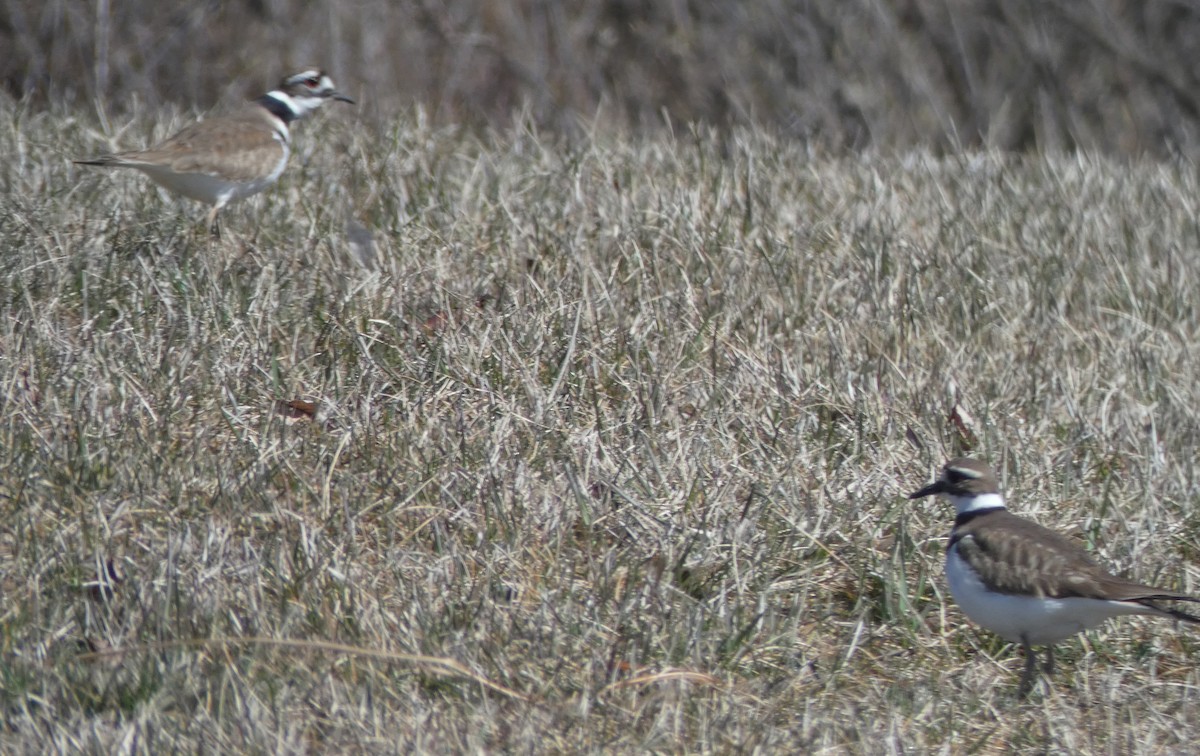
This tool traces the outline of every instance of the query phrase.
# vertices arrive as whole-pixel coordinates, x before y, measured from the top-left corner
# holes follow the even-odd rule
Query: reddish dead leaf
[[[963,409],[956,403],[952,408],[947,419],[955,426],[965,446],[968,450],[974,447],[977,443],[977,439],[972,427],[974,424],[974,419],[967,411]]]
[[[291,400],[278,400],[275,405],[276,412],[287,419],[299,419],[303,418],[312,419],[315,417],[317,406],[314,402],[298,399]]]
[[[440,333],[446,329],[450,321],[450,315],[446,310],[442,310],[427,318],[422,324],[422,329],[426,335],[432,335]]]

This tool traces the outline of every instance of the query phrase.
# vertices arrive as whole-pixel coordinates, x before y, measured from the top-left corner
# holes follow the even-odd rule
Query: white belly
[[[1074,597],[1058,599],[1030,597],[992,592],[985,587],[978,577],[959,556],[955,548],[947,553],[946,574],[952,595],[963,612],[975,623],[1014,643],[1027,642],[1033,645],[1053,644],[1072,635],[1097,626],[1110,617],[1128,614],[1149,613],[1137,604]]]

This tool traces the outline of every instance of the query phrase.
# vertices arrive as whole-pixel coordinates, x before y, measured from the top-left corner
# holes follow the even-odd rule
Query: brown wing
[[[1148,603],[1158,600],[1199,601],[1194,597],[1125,580],[1107,572],[1076,542],[1056,532],[1002,510],[969,522],[956,532],[958,552],[967,563],[983,574],[1003,593],[1029,593],[1052,598],[1078,597],[1143,603],[1153,610],[1172,615],[1177,613]],[[993,528],[978,528],[986,520]]]
[[[165,165],[180,173],[203,173],[220,174],[234,180],[251,180],[259,177],[276,165],[283,154],[283,147],[265,111],[256,107],[251,111],[211,119],[188,126],[164,141],[146,150],[124,152],[111,156],[110,165],[119,164],[155,163]]]

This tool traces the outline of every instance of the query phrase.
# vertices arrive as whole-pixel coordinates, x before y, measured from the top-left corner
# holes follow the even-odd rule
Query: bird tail
[[[1148,596],[1138,600],[1139,603],[1153,610],[1160,615],[1170,617],[1177,620],[1200,624],[1200,616],[1189,613],[1171,606],[1163,606],[1158,602],[1165,601],[1186,601],[1200,603],[1200,598],[1183,595],[1172,594],[1170,595]]]

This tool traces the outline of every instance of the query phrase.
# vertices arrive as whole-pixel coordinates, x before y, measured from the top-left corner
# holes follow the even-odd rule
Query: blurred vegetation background
[[[502,125],[520,110],[551,131],[569,130],[594,122],[641,130],[671,123],[750,124],[836,148],[906,149],[917,145],[939,150],[984,146],[1019,151],[1083,148],[1121,155],[1194,154],[1198,144],[1196,47],[1200,46],[1200,4],[1170,0],[697,0],[509,0],[341,0],[210,0],[181,4],[131,0],[0,0],[0,82],[12,97],[80,105],[96,100],[115,111],[133,98],[207,108],[223,100],[254,95],[289,69],[316,62],[381,117],[418,103],[437,121]]]

